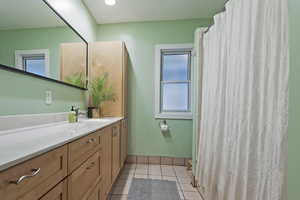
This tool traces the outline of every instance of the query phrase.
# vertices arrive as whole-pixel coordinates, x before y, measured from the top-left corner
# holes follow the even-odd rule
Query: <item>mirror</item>
[[[81,88],[86,88],[87,66],[87,42],[71,27],[42,0],[28,0],[24,1],[16,0],[2,0],[0,8],[0,63],[1,69],[11,70],[33,76],[54,81]]]

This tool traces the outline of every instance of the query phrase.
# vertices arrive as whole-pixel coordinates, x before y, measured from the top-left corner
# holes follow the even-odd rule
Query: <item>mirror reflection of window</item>
[[[35,74],[47,77],[50,77],[50,64],[49,62],[50,58],[50,54],[48,49],[34,49],[32,50],[16,50],[15,53],[15,64],[19,69]]]
[[[39,75],[44,76],[46,76],[45,61],[45,56],[25,56],[22,58],[23,62],[24,71],[25,71]]]

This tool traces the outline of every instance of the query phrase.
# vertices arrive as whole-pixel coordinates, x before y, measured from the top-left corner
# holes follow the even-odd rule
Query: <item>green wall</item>
[[[54,27],[52,28],[24,29],[14,30],[0,30],[0,63],[6,65],[11,66],[15,66],[15,50],[20,50],[43,49],[49,49],[50,53],[50,77],[56,79],[60,79],[60,68],[59,70],[60,62],[60,43],[77,42],[83,42],[72,30],[67,27]]]
[[[182,157],[192,157],[192,120],[168,120],[171,130],[170,135],[163,136],[158,127],[158,121],[154,119],[154,49],[156,44],[193,43],[194,39],[194,32],[197,27],[206,26],[212,21],[208,20],[183,20],[181,21],[147,22],[143,23],[130,23],[102,25],[99,26],[97,40],[101,41],[110,40],[121,40],[125,41],[130,56],[129,77],[129,130],[130,134],[129,145],[129,154],[140,155],[152,155]]]
[[[61,112],[65,112],[69,111],[71,105],[76,105],[82,108],[86,108],[85,101],[85,92],[81,90],[67,86],[62,85],[57,83],[51,82],[12,72],[6,71],[0,68],[0,116],[6,115],[27,114],[50,113]],[[51,105],[46,105],[44,101],[45,97],[45,90],[52,90],[53,102]]]
[[[299,90],[300,82],[300,55],[299,57],[300,49],[300,20],[299,22],[300,14],[300,0],[289,0],[289,8],[290,30],[290,86],[289,84],[290,90],[289,115],[288,148],[288,200],[300,200],[299,194],[300,166],[300,108],[300,94]]]

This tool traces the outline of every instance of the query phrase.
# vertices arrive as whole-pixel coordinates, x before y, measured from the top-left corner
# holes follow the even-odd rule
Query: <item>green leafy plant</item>
[[[116,100],[116,96],[111,85],[107,87],[108,73],[104,73],[104,74],[97,78],[93,80],[89,86],[89,91],[91,98],[93,106],[98,108],[100,109],[102,104],[105,102],[110,101],[114,101]]]
[[[74,85],[84,88],[85,86],[85,76],[83,72],[80,72],[76,73],[72,75],[65,77],[65,80],[66,82],[71,84]]]

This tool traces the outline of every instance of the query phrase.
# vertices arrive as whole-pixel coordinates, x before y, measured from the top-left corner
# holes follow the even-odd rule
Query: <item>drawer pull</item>
[[[94,167],[95,163],[96,162],[93,162],[90,164],[91,165],[86,168],[88,170]]]
[[[15,184],[17,185],[21,183],[24,179],[30,178],[36,176],[38,173],[39,175],[39,173],[41,169],[39,168],[35,168],[31,170],[32,174],[28,175],[21,176],[18,180],[14,181],[10,181],[11,184]]]
[[[90,139],[86,142],[89,144],[95,142],[95,139],[93,138]]]

